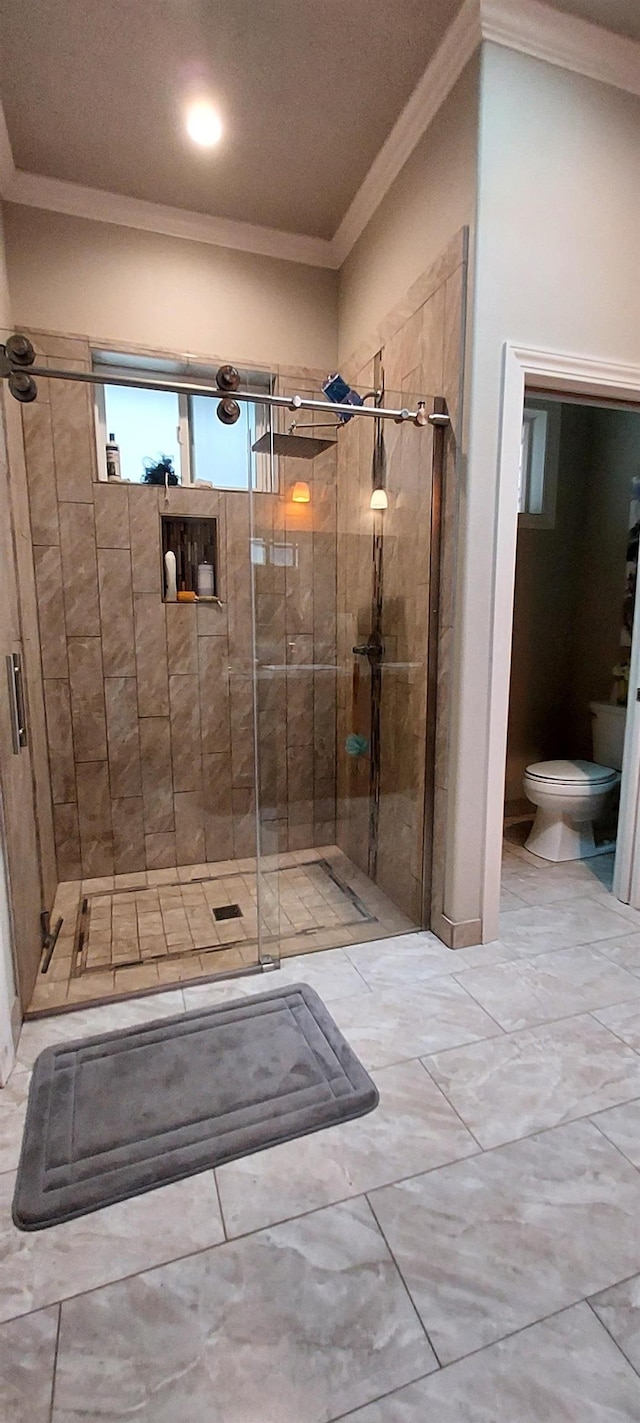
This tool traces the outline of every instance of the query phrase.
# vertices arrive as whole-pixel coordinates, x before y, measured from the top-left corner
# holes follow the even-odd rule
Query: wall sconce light
[[[303,504],[307,504],[311,502],[311,494],[309,484],[305,481],[297,481],[293,487],[291,495],[292,502]]]
[[[378,488],[373,490],[370,501],[370,509],[375,511],[386,510],[388,507],[388,497],[386,492],[383,488]]]

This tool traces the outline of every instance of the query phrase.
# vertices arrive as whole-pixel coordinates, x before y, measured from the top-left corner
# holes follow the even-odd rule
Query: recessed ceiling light
[[[223,129],[220,117],[213,105],[207,99],[201,99],[190,102],[186,111],[186,129],[191,139],[201,147],[211,147],[218,143],[222,135]]]

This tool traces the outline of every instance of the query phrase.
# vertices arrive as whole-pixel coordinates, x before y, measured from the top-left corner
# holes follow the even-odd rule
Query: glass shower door
[[[270,491],[253,491],[251,547],[254,607],[259,916],[262,960],[394,935],[422,924],[424,846],[431,829],[426,804],[429,717],[434,708],[427,696],[433,428],[355,416],[346,424],[327,430],[328,445],[303,459],[298,445],[273,440]],[[418,396],[387,390],[383,403],[394,408],[417,405]],[[274,435],[285,431],[290,412],[274,413]],[[387,495],[385,509],[371,509],[373,491]],[[308,394],[322,394],[308,379]],[[305,419],[319,425],[319,413]]]

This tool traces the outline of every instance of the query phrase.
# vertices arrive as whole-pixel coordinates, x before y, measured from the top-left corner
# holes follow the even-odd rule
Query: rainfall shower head
[[[326,449],[336,444],[337,440],[303,436],[290,433],[275,433],[265,432],[252,446],[253,452],[268,454],[272,451],[276,454],[291,458],[313,459]]]

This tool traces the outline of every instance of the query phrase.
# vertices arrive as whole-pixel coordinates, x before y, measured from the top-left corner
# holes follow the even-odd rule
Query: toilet
[[[554,862],[585,858],[602,852],[611,846],[596,846],[592,824],[602,813],[609,797],[619,784],[624,742],[626,708],[594,701],[590,705],[595,762],[565,759],[544,761],[528,766],[523,779],[523,788],[527,797],[537,808],[535,819],[526,844],[527,849],[541,858]]]

